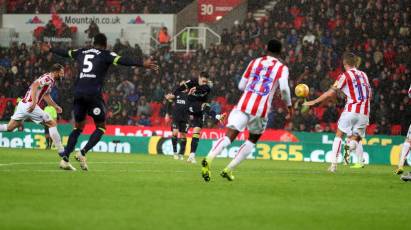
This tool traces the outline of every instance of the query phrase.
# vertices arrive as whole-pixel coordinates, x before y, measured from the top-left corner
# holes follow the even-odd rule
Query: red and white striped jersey
[[[33,82],[22,101],[26,103],[27,102],[32,102],[32,96],[31,98],[32,88],[34,82],[38,82],[40,83],[39,87],[41,88],[37,91],[37,95],[36,95],[38,99],[37,101],[38,105],[42,100],[44,96],[46,93],[50,93],[52,88],[53,87],[55,82],[50,73],[45,73],[47,74],[44,74]]]
[[[411,84],[410,87],[408,91],[408,95],[410,99],[411,97]]]
[[[289,94],[290,90],[288,84],[288,67],[275,58],[270,56],[265,56],[252,60],[245,71],[239,84],[239,89],[244,91],[244,92],[235,108],[251,115],[261,117],[267,117],[268,113],[270,110],[274,94],[278,86],[282,89],[288,90],[288,94]],[[290,94],[288,96],[287,105],[291,105]]]
[[[355,68],[352,68],[341,74],[335,83],[333,87],[339,89],[346,95],[347,99],[346,105],[344,111],[345,112],[351,112],[365,115],[369,117],[370,111],[370,102],[372,90],[371,89],[367,75],[363,72]]]

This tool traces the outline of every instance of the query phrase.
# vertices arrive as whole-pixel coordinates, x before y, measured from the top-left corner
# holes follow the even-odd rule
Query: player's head
[[[200,85],[204,85],[208,84],[209,77],[208,73],[203,71],[204,72],[200,72],[198,79],[198,84]]]
[[[107,45],[107,38],[105,34],[101,33],[100,33],[96,35],[95,34],[93,41],[93,45],[98,48],[106,49]]]
[[[55,78],[62,78],[64,75],[64,66],[60,64],[56,63],[57,64],[53,64],[50,68],[50,71],[54,77]]]
[[[267,52],[270,54],[277,55],[281,54],[282,47],[282,43],[278,40],[277,39],[274,39],[270,40],[267,44]]]
[[[343,63],[344,67],[346,70],[352,68],[356,67],[358,62],[358,59],[356,55],[350,52],[346,52],[345,54],[344,52],[342,59],[343,59]]]

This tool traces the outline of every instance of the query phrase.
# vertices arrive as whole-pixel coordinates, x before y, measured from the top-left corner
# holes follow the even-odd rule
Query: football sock
[[[188,138],[180,138],[180,144],[181,146],[179,154],[184,155],[185,151],[186,151],[187,139]]]
[[[334,165],[338,164],[337,163],[339,153],[340,155],[342,139],[339,137],[335,137],[333,142],[332,149],[331,163]]]
[[[410,151],[410,143],[407,141],[405,141],[402,148],[400,159],[398,165],[399,168],[402,168],[404,166],[405,160]]]
[[[81,149],[81,153],[83,156],[98,143],[101,139],[105,132],[105,129],[103,128],[97,128],[92,134],[89,139],[87,143],[84,147],[85,148]]]
[[[72,129],[74,130],[70,133],[66,147],[63,154],[60,155],[64,158],[62,159],[68,162],[68,159],[71,153],[74,149],[77,142],[78,138],[82,132],[82,130],[78,129]]]
[[[226,136],[225,136],[221,138],[220,138],[213,147],[210,151],[206,159],[210,164],[214,159],[215,157],[221,153],[223,149],[231,144],[231,140]]]
[[[177,154],[177,149],[178,137],[176,136],[172,136],[171,141],[172,141],[173,153],[176,154]]]
[[[196,151],[198,146],[200,134],[196,133],[197,134],[193,134],[193,137],[191,143],[191,153],[196,153]]]
[[[247,157],[252,151],[255,145],[255,144],[248,140],[242,145],[241,145],[235,158],[228,164],[227,168],[230,170],[234,170],[237,165],[242,161],[247,158]]]
[[[51,139],[48,135],[48,137],[46,137],[46,149],[50,149],[51,147]]]
[[[53,142],[57,149],[58,153],[62,153],[64,150],[64,148],[61,142],[61,138],[58,132],[57,127],[50,127],[49,129],[50,137],[53,141]]]
[[[360,141],[356,143],[356,147],[355,151],[357,158],[357,163],[359,164],[363,164],[363,146],[361,141]]]
[[[185,138],[181,138],[180,140],[180,144],[181,146],[179,154],[182,155],[184,155],[186,147],[187,139]]]
[[[0,124],[0,131],[7,131],[7,124]]]

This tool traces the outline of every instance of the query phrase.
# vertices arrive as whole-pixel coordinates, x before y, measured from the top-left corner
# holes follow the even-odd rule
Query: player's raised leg
[[[0,124],[0,132],[10,132],[17,128],[21,126],[23,122],[22,120],[17,120],[11,119],[8,124]]]

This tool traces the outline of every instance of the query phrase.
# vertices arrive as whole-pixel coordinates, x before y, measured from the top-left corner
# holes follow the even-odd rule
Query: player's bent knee
[[[227,128],[226,135],[230,140],[232,142],[233,142],[239,133],[239,131],[231,128]]]
[[[50,120],[44,123],[47,127],[51,128],[52,127],[56,127],[57,126],[57,122],[54,120]]]
[[[255,144],[257,143],[261,136],[261,134],[254,134],[250,133],[249,136],[249,141]]]

